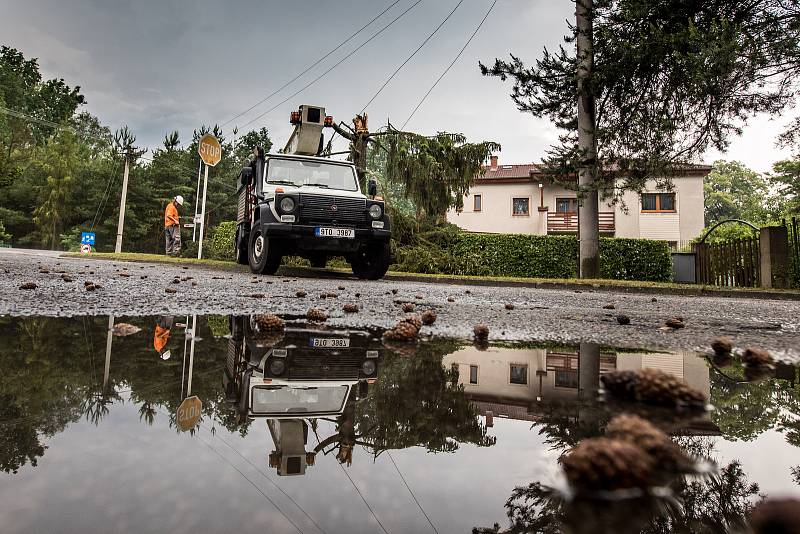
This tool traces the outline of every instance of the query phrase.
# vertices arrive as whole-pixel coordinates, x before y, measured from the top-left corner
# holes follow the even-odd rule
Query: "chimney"
[[[495,171],[497,170],[498,166],[498,156],[494,155],[493,154],[490,158],[490,170]]]

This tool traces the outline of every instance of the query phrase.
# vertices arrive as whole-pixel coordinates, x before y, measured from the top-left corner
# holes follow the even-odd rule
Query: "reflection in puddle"
[[[0,519],[6,532],[86,532],[114,527],[118,532],[175,531],[376,532],[463,531],[499,532],[721,532],[737,528],[762,496],[800,496],[800,396],[796,387],[797,368],[781,365],[755,383],[738,360],[708,362],[697,354],[621,351],[586,343],[578,347],[534,345],[476,346],[438,338],[417,344],[382,344],[380,332],[340,331],[289,319],[281,332],[263,330],[251,317],[161,317],[145,318],[0,318],[0,470]],[[692,459],[713,461],[717,470],[711,474],[656,476],[646,461],[614,463],[634,480],[653,478],[641,494],[580,495],[566,484],[558,461],[578,445],[625,439],[638,424],[655,425],[642,435],[661,433]],[[711,400],[713,411],[681,411],[597,398],[602,376],[651,368],[669,373]],[[624,447],[613,444],[571,463],[586,478],[622,457]],[[644,422],[631,418],[611,423],[619,413],[637,414]]]

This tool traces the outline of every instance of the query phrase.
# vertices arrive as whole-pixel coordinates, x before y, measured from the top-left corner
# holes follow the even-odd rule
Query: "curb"
[[[427,276],[403,273],[389,272],[382,280],[390,281],[458,285],[480,287],[511,287],[539,289],[596,292],[611,292],[635,294],[733,298],[744,298],[768,300],[800,301],[800,291],[773,291],[753,289],[728,290],[709,286],[696,286],[664,287],[640,285],[596,283],[588,282],[582,283],[547,281],[538,281],[468,278],[443,275]],[[161,261],[157,258],[139,259],[122,259],[62,254],[61,257],[78,257],[99,261],[112,261],[136,263],[154,263],[179,266],[187,265],[210,270],[245,272],[246,268],[233,263],[229,266],[203,264],[191,259],[185,262]],[[304,267],[282,266],[276,276],[314,277],[334,279],[353,276],[343,269],[320,269]]]

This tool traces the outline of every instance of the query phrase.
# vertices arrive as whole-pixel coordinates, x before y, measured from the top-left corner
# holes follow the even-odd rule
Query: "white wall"
[[[464,199],[464,210],[459,213],[452,209],[447,215],[448,221],[468,231],[494,233],[546,234],[546,213],[537,211],[541,203],[538,183],[477,184]],[[676,197],[676,213],[642,213],[640,195],[629,191],[623,194],[621,203],[613,205],[608,201],[601,201],[600,211],[615,211],[616,237],[643,238],[671,241],[690,241],[699,235],[704,227],[704,212],[703,175],[673,178],[674,190]],[[555,185],[544,185],[544,204],[551,212],[555,212],[557,198],[576,198],[576,192]],[[530,216],[513,216],[511,205],[513,197],[530,197]],[[473,197],[476,193],[482,195],[482,211],[473,212]],[[646,183],[645,192],[659,192],[654,181]]]

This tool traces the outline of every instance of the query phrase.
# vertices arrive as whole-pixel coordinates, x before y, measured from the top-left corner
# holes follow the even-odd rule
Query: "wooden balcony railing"
[[[547,233],[576,233],[578,229],[578,213],[547,212]],[[615,213],[613,212],[599,212],[599,231],[602,233],[614,234],[615,230]]]

